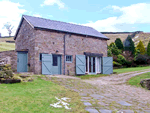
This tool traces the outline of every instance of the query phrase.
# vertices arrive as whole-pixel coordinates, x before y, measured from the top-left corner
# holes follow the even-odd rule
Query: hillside
[[[145,47],[147,47],[147,45],[150,40],[150,33],[148,33],[140,31],[135,31],[137,32],[102,32],[102,34],[103,34],[109,38],[111,39],[107,41],[108,46],[111,42],[115,42],[116,38],[120,38],[122,41],[123,43],[124,41],[127,37],[129,35],[131,35],[133,40],[135,43],[135,45],[137,45],[140,39],[142,41]]]
[[[6,51],[11,50],[15,50],[15,43],[8,43],[14,41],[13,37],[10,38],[0,38],[0,51]]]
[[[103,34],[109,38],[111,39],[107,41],[108,46],[111,42],[115,42],[116,38],[120,38],[122,41],[122,42],[128,37],[126,36],[133,34],[131,33],[124,33],[120,34]]]

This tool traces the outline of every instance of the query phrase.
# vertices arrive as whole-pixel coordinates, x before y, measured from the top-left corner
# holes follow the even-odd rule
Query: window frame
[[[73,55],[65,55],[65,62],[68,63],[72,63],[73,61]],[[71,57],[71,61],[67,61],[67,57]]]

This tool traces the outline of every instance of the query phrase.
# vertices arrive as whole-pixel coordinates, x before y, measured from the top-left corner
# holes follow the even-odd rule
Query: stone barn
[[[63,22],[46,19],[42,18],[23,15],[16,33],[14,38],[16,46],[17,58],[17,72],[33,72],[36,74],[54,75],[54,74],[77,75],[92,74],[96,74],[100,73],[109,74],[113,72],[112,59],[111,57],[107,57],[107,42],[108,38],[96,30],[90,27],[79,25]]]

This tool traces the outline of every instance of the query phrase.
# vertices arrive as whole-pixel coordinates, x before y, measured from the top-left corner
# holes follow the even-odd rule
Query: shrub
[[[144,55],[146,51],[145,52],[145,48],[142,41],[140,40],[136,48],[136,49],[140,51],[140,54]]]
[[[115,41],[115,43],[118,48],[119,49],[123,51],[124,49],[123,43],[122,42],[120,38],[117,38]]]
[[[113,61],[113,66],[117,67],[121,67],[122,65],[120,63]]]
[[[115,43],[111,43],[109,47],[108,46],[108,50],[110,50],[113,55],[118,55],[122,53],[121,50],[118,49]]]
[[[6,75],[8,75],[9,77],[13,77],[13,73],[12,70],[7,70],[5,71]]]
[[[117,58],[118,63],[122,64],[126,64],[126,60],[124,56],[122,55],[118,55]]]
[[[108,57],[112,57],[113,56],[111,50],[109,49],[108,48],[107,53]]]
[[[139,54],[136,58],[136,61],[134,61],[138,64],[147,64],[148,62],[149,59],[150,61],[150,57],[147,55],[143,55]]]
[[[3,78],[5,76],[5,72],[4,71],[0,71],[0,78]]]
[[[150,40],[147,46],[147,55],[150,56]]]

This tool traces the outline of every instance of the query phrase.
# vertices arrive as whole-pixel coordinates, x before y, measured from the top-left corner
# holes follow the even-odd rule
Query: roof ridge
[[[29,16],[30,17],[42,19],[52,21],[64,23],[69,24],[80,26],[82,26],[94,29],[95,31],[95,29],[89,26],[82,25],[74,23],[67,22],[56,20],[49,19],[41,17],[37,17],[28,15],[22,15],[25,16]]]

